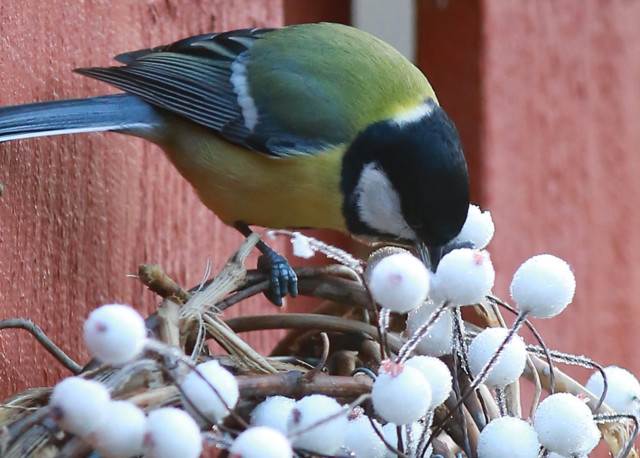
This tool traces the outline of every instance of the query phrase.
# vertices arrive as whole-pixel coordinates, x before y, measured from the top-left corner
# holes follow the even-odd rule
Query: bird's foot
[[[298,286],[296,273],[285,258],[264,244],[261,250],[263,253],[258,260],[258,269],[267,273],[270,283],[269,290],[265,291],[265,295],[275,306],[281,306],[283,297],[289,294],[293,297],[296,297],[298,293]]]

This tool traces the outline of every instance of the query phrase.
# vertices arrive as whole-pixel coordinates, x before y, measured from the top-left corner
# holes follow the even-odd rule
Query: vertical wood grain
[[[208,258],[218,271],[242,239],[234,231],[223,226],[199,200],[157,148],[141,140],[110,133],[101,133],[19,141],[0,145],[0,179],[5,191],[0,201],[0,318],[20,316],[32,319],[70,356],[82,363],[89,358],[81,340],[82,322],[92,309],[104,303],[118,301],[131,304],[145,315],[154,309],[157,299],[126,274],[136,273],[139,263],[158,262],[170,275],[186,286],[199,283]],[[120,0],[87,2],[4,0],[0,4],[0,67],[2,71],[0,105],[97,95],[114,91],[107,86],[72,73],[74,67],[110,65],[116,53],[166,43],[192,34],[246,27],[283,25],[282,0],[219,0],[205,1],[171,0]],[[23,331],[0,331],[0,398],[32,386],[52,385],[67,373]],[[261,299],[249,301],[227,314],[266,312],[272,308]],[[258,349],[267,350],[270,345],[261,335],[248,338]]]

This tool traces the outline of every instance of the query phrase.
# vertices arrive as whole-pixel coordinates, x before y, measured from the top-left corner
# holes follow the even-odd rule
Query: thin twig
[[[466,417],[464,414],[464,407],[462,401],[463,399],[459,384],[458,367],[458,352],[454,350],[453,354],[452,371],[453,392],[457,401],[455,408],[451,409],[452,413],[457,408],[460,412],[461,428],[463,435],[463,443],[460,444],[468,457],[472,456],[469,441]],[[428,447],[433,437],[433,433],[431,438],[426,441],[425,447]]]
[[[397,447],[395,447],[388,442],[383,433],[375,423],[372,417],[368,416],[367,417],[371,425],[379,439],[383,442],[387,449],[393,453],[393,454],[399,458],[410,458],[399,450]]]
[[[326,364],[327,360],[329,354],[330,344],[328,336],[326,332],[321,332],[320,335],[323,345],[323,349],[318,364],[312,370],[308,371],[305,375],[305,380],[310,380],[314,378],[316,374],[320,373]]]
[[[0,321],[0,330],[5,329],[24,329],[33,335],[36,339],[50,354],[75,375],[81,373],[82,367],[74,361],[67,355],[34,323],[31,320],[22,318],[8,318]]]
[[[537,341],[538,341],[543,350],[549,366],[549,373],[550,385],[549,390],[552,395],[555,391],[555,378],[553,362],[548,349],[541,336],[530,321],[527,318],[524,323],[532,333]],[[501,306],[514,314],[519,315],[518,311],[507,303],[495,296],[488,296],[488,299]]]
[[[416,330],[411,337],[403,346],[400,350],[396,362],[400,364],[404,362],[416,348],[420,341],[449,306],[448,302],[445,302],[434,310],[431,314],[428,320],[419,327]]]

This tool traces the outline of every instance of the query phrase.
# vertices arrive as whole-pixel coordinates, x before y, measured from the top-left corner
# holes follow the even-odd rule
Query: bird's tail
[[[126,94],[119,94],[90,98],[54,101],[7,107],[0,107],[0,143],[5,141],[53,135],[103,131],[118,131],[144,137],[152,137],[162,124],[162,119],[157,110],[137,97]]]

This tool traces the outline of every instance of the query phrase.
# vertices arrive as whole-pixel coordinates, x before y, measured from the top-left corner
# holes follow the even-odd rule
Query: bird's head
[[[358,235],[400,239],[425,246],[432,255],[459,233],[465,221],[470,199],[469,180],[467,167],[456,128],[443,110],[430,98],[408,116],[378,122],[361,131],[344,156],[341,186],[344,196],[343,211],[349,231]]]

